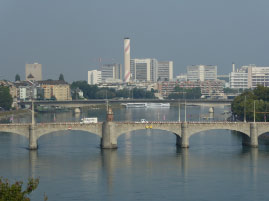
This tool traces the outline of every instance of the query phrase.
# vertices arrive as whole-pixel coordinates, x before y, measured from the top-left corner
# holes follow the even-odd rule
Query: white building
[[[229,75],[229,78],[230,88],[238,89],[241,88],[241,89],[254,88],[258,86],[256,85],[260,85],[264,86],[269,87],[269,67],[257,67],[257,66],[253,64],[249,64],[251,65],[243,66],[239,69],[235,70],[234,64],[233,67],[233,73],[232,71]]]
[[[181,74],[177,76],[176,75],[176,80],[182,82],[187,81],[187,74]]]
[[[248,65],[248,88],[254,88],[258,86],[256,85],[261,85],[267,87],[269,87],[269,67],[258,67],[254,65],[250,65],[249,67]]]
[[[94,85],[100,83],[101,83],[102,79],[101,73],[102,75],[101,71],[95,70],[91,70],[93,71],[88,71],[88,84],[90,85]]]
[[[131,79],[134,81],[151,81],[151,59],[147,58],[148,59],[131,59],[130,64],[131,75]]]
[[[216,80],[217,78],[217,66],[207,65],[194,65],[190,66],[187,66],[187,79],[190,81],[199,81],[212,80]]]
[[[173,61],[159,61],[158,64],[158,71],[157,80],[166,81],[171,81],[173,78]]]
[[[233,73],[232,71],[229,75],[229,78],[230,88],[235,89],[247,89],[248,87],[248,67],[246,66],[244,66],[239,69],[236,70],[236,72],[233,64]]]
[[[34,81],[38,81],[42,80],[42,65],[37,63],[33,63],[35,64],[26,64],[25,67],[25,76],[27,81],[29,80]]]
[[[102,82],[107,82],[107,80],[121,80],[122,78],[122,68],[121,64],[104,64],[104,66],[103,64],[101,68],[102,76]]]

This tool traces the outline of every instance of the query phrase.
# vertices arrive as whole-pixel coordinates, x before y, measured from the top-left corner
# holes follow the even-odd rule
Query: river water
[[[269,199],[269,194],[266,189],[269,185],[269,146],[262,145],[257,149],[242,147],[241,142],[241,135],[225,130],[215,130],[199,133],[190,137],[190,149],[181,149],[176,147],[176,138],[174,134],[165,131],[155,130],[143,130],[126,133],[118,138],[118,150],[100,150],[100,138],[95,135],[84,132],[68,130],[43,136],[38,141],[39,148],[36,152],[27,150],[28,139],[15,134],[5,133],[0,133],[0,176],[7,178],[12,181],[19,180],[26,181],[28,177],[40,177],[40,182],[38,189],[30,196],[34,200],[42,200],[45,192],[51,201],[119,200],[194,200],[241,200],[248,201]],[[149,121],[179,121],[179,108],[174,106],[168,109],[157,108],[153,109],[137,109],[113,108],[115,121],[138,121],[143,118]],[[37,114],[37,122],[48,122],[79,121],[81,117],[97,117],[101,121],[105,120],[104,109],[96,109],[83,110],[82,114],[76,115],[72,112],[49,114]],[[209,106],[187,106],[187,121],[210,121],[208,110]],[[214,119],[222,120],[228,117],[224,112],[230,110],[229,106],[219,105],[215,107]],[[13,122],[30,122],[30,116],[15,118]],[[184,108],[182,104],[180,120],[185,120]]]

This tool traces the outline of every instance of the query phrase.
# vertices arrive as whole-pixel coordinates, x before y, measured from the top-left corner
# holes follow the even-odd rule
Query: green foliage
[[[232,103],[232,107],[231,107],[233,114],[237,116],[239,120],[243,120],[244,118],[244,107],[246,111],[246,120],[249,121],[253,121],[254,119],[254,100],[255,102],[255,109],[256,113],[255,117],[255,121],[265,121],[265,119],[268,119],[269,115],[263,112],[269,112],[269,88],[261,86],[257,86],[253,91],[246,91],[240,95],[236,97],[235,98]]]
[[[62,73],[61,73],[59,77],[59,80],[64,81],[64,77]]]
[[[5,110],[9,110],[11,108],[12,102],[12,98],[9,91],[9,88],[4,86],[0,86],[0,107],[4,108]]]
[[[18,74],[16,74],[15,79],[15,81],[20,81],[20,75]]]
[[[88,85],[86,81],[76,81],[71,84],[71,90],[74,91],[78,88],[83,91],[83,94],[85,98],[90,99],[110,99],[118,97],[127,98],[141,99],[144,98],[155,98],[154,91],[146,91],[145,89],[141,89],[135,88],[131,90],[127,89],[117,90],[109,88],[98,88],[97,85]],[[75,92],[73,96],[74,98],[76,97]]]
[[[6,179],[4,179],[0,178],[0,201],[30,201],[30,199],[28,196],[37,188],[39,183],[39,179],[29,178],[25,190],[23,190],[23,183],[22,181],[18,181],[13,184],[12,184]],[[45,195],[44,200],[47,200],[47,196],[46,197]]]
[[[175,92],[170,94],[168,97],[168,99],[184,99],[182,98],[191,99],[197,99],[201,98],[201,88],[197,87],[193,88],[184,88],[177,86],[176,86],[174,90]]]

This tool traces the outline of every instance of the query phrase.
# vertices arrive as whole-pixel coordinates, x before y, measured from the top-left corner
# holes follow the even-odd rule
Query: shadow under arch
[[[155,142],[161,143],[165,140],[163,139],[167,139],[167,141],[166,143],[171,140],[181,141],[177,139],[181,139],[180,135],[167,130],[161,129],[137,129],[127,132],[123,133],[119,133],[117,136],[117,144],[122,141],[128,146],[129,146],[134,143],[139,143],[139,141],[135,141],[136,136],[140,136],[142,137],[138,139],[140,140],[142,138],[144,139],[142,143],[147,142],[149,143],[150,142],[154,143]],[[156,137],[158,136],[159,137],[160,135],[162,136],[161,138],[155,138],[156,135]],[[168,137],[163,137],[165,136],[167,136]],[[129,141],[129,145],[128,143]]]
[[[95,133],[83,130],[78,129],[74,130],[64,130],[64,129],[62,130],[52,131],[44,133],[37,138],[38,143],[39,145],[40,141],[46,140],[50,140],[45,138],[48,138],[55,137],[55,136],[63,138],[61,141],[64,141],[65,137],[67,137],[72,138],[69,140],[73,140],[70,142],[72,143],[77,141],[88,142],[84,140],[85,136],[89,136],[89,138],[94,138],[95,136],[96,146],[98,146],[100,145],[101,137]],[[78,136],[79,136],[79,138],[75,138]]]
[[[145,131],[145,133],[153,131],[163,132],[163,134],[172,134],[170,133],[177,135],[175,136],[181,137],[181,129],[178,133],[178,130],[177,132],[173,132],[175,131],[171,129],[172,130],[157,128],[151,128],[149,124],[148,127],[149,128],[147,128],[131,129],[127,131],[121,132],[119,132],[116,136],[117,139],[123,135],[133,133],[131,134],[135,134],[137,132]]]
[[[261,133],[258,137],[259,145],[260,143],[264,145],[269,145],[269,132],[263,132],[265,133]]]
[[[228,133],[226,134],[234,137],[232,138],[236,140],[240,140],[242,141],[242,145],[244,145],[248,146],[250,144],[250,140],[251,140],[249,135],[243,132],[238,131],[238,130],[231,129],[227,129],[221,128],[223,129],[217,128],[213,128],[211,129],[205,129],[201,131],[193,132],[192,131],[189,135],[189,139],[194,136],[203,134],[210,135],[214,135],[216,136],[221,134],[222,136],[224,133]],[[207,133],[205,132],[210,131]]]
[[[189,136],[190,137],[194,135],[196,135],[202,132],[211,131],[215,131],[219,130],[230,131],[230,133],[239,134],[240,134],[246,137],[250,138],[250,134],[246,132],[242,132],[242,130],[241,129],[237,129],[221,128],[204,128],[206,129],[202,129],[188,132]]]
[[[13,135],[17,136],[21,136],[28,139],[29,138],[29,134],[28,136],[29,130],[27,134],[22,132],[7,131],[4,131],[0,130],[0,135],[5,134]]]

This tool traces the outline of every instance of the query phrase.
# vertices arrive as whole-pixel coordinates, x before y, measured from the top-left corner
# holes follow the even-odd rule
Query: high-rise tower
[[[130,75],[131,77],[130,70],[130,39],[128,38],[124,38],[124,72],[125,70],[124,75],[124,82],[129,82],[130,80]]]

